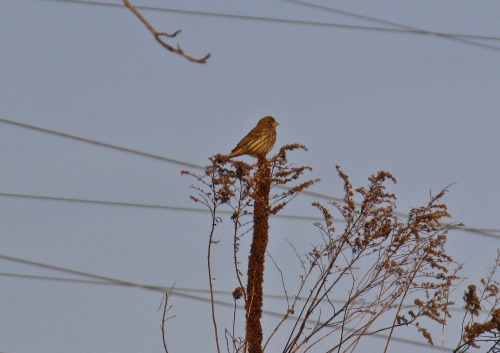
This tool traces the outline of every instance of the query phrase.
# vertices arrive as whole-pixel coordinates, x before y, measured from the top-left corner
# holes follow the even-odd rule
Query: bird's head
[[[267,116],[263,118],[258,122],[258,126],[273,127],[274,127],[280,124],[271,116]]]

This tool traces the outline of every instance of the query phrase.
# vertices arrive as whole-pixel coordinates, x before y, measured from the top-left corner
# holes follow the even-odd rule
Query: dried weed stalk
[[[181,172],[197,179],[197,184],[191,187],[198,192],[196,196],[190,196],[193,201],[202,203],[210,210],[212,217],[212,224],[210,232],[207,259],[208,263],[209,281],[212,303],[212,315],[217,351],[220,353],[220,348],[213,292],[213,278],[211,264],[212,246],[218,242],[214,238],[216,225],[222,221],[217,212],[221,206],[228,207],[232,210],[234,271],[239,285],[233,293],[236,308],[236,300],[243,298],[246,311],[246,329],[244,337],[238,336],[235,331],[236,313],[234,317],[232,331],[225,330],[227,351],[258,353],[262,352],[262,341],[263,335],[260,321],[262,310],[264,262],[268,236],[268,217],[279,212],[301,191],[318,181],[317,179],[300,183],[285,191],[271,194],[271,190],[276,186],[288,184],[298,180],[303,173],[311,168],[289,164],[287,158],[287,151],[307,148],[298,144],[284,145],[277,154],[268,160],[260,158],[256,164],[248,164],[244,162],[230,159],[226,156],[220,154],[210,158],[211,165],[207,166],[203,175],[188,171]],[[241,238],[253,229],[253,237],[248,266],[247,286],[243,285],[243,274],[240,269],[240,263],[238,255]],[[253,221],[247,220],[246,216],[253,212]]]
[[[344,184],[343,203],[330,202],[328,207],[316,202],[312,204],[322,213],[324,221],[316,224],[322,239],[306,255],[299,256],[298,251],[292,246],[302,267],[297,293],[289,298],[283,273],[272,258],[281,275],[283,289],[287,298],[287,307],[282,318],[270,333],[263,345],[263,334],[260,322],[262,311],[262,286],[268,227],[267,218],[281,210],[298,193],[318,180],[300,183],[283,192],[273,193],[273,187],[296,181],[309,168],[290,165],[286,157],[287,151],[305,147],[298,145],[287,145],[270,160],[261,159],[255,165],[229,159],[222,154],[210,158],[211,163],[202,175],[187,171],[182,172],[196,178],[197,183],[191,187],[198,193],[190,198],[205,205],[211,211],[212,219],[208,249],[208,267],[216,345],[219,353],[220,349],[214,303],[211,259],[216,225],[222,221],[218,212],[222,206],[232,210],[233,238],[233,267],[238,284],[233,293],[234,302],[233,327],[225,330],[226,348],[229,353],[264,352],[272,340],[286,339],[273,345],[281,345],[284,353],[307,352],[314,348],[326,352],[354,352],[363,337],[382,332],[388,332],[384,353],[388,350],[395,328],[412,326],[432,345],[433,339],[425,324],[432,322],[445,326],[451,316],[447,308],[454,303],[448,298],[460,279],[457,274],[460,267],[444,250],[448,230],[462,225],[443,223],[449,217],[447,206],[440,202],[448,189],[431,196],[426,206],[413,208],[406,220],[398,219],[395,210],[396,196],[386,190],[386,182],[397,182],[390,173],[382,171],[370,177],[368,186],[354,189],[347,175],[337,166],[338,173]],[[495,289],[495,304],[491,310],[493,318],[486,328],[470,321],[466,327],[461,348],[472,346],[486,333],[498,336],[499,309],[493,310],[498,302],[498,286],[493,286],[492,275],[483,281],[481,297],[491,298]],[[241,238],[253,230],[254,235],[248,267],[248,283],[244,285],[239,254]],[[242,337],[236,333],[236,301],[241,299],[246,307],[246,331]],[[346,225],[339,231],[334,226],[334,212]],[[468,299],[469,304],[474,308],[475,299]],[[467,297],[476,298],[472,289]],[[253,220],[248,217],[253,211]]]
[[[500,352],[500,285],[498,281],[494,280],[494,276],[500,267],[500,250],[497,250],[497,256],[494,263],[489,269],[485,277],[480,280],[481,285],[480,288],[473,284],[469,285],[463,296],[466,311],[462,323],[462,335],[461,340],[454,351],[456,353],[462,353],[467,351],[471,348],[481,348],[480,344],[491,345],[483,352]],[[481,311],[486,312],[482,321],[474,321],[481,315]]]
[[[401,221],[395,216],[395,195],[386,191],[385,181],[397,182],[390,173],[382,171],[370,177],[368,186],[354,189],[347,175],[337,166],[338,172],[344,183],[344,204],[329,203],[347,224],[340,232],[333,225],[334,217],[328,208],[317,202],[312,204],[323,214],[324,222],[316,224],[323,240],[308,253],[300,259],[303,271],[298,291],[283,317],[267,341],[266,346],[285,321],[293,320],[292,329],[286,328],[288,337],[282,352],[306,352],[321,343],[323,352],[354,352],[362,337],[385,331],[389,333],[384,352],[388,349],[394,329],[401,326],[413,326],[432,344],[431,334],[422,324],[423,317],[444,325],[450,315],[448,311],[450,290],[457,279],[458,266],[444,250],[447,232],[451,225],[443,225],[442,219],[449,217],[446,205],[439,203],[446,190],[431,197],[428,205],[411,209],[408,219]],[[359,204],[354,201],[355,193],[362,197]],[[345,302],[339,304],[333,299],[346,298]]]

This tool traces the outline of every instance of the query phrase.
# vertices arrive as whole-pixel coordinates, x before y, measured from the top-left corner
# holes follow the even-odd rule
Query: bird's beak
[[[280,124],[276,121],[272,124],[275,126],[279,125]]]

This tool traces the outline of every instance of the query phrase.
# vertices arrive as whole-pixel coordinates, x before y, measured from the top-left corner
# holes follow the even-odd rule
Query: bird
[[[274,145],[276,140],[276,126],[280,124],[271,116],[266,116],[259,120],[258,124],[240,141],[228,156],[230,158],[244,155],[248,155],[259,158],[260,157],[265,157],[268,152],[270,152]]]

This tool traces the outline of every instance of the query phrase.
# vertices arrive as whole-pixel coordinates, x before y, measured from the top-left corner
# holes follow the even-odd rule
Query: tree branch
[[[200,63],[204,65],[211,55],[211,53],[207,54],[203,58],[197,59],[185,53],[183,49],[178,45],[174,47],[166,42],[164,41],[162,37],[168,37],[172,38],[177,36],[181,31],[180,29],[171,34],[163,32],[158,32],[132,4],[127,0],[123,0],[124,5],[132,11],[148,29],[153,35],[156,41],[161,45],[168,50],[181,56],[192,62]]]

